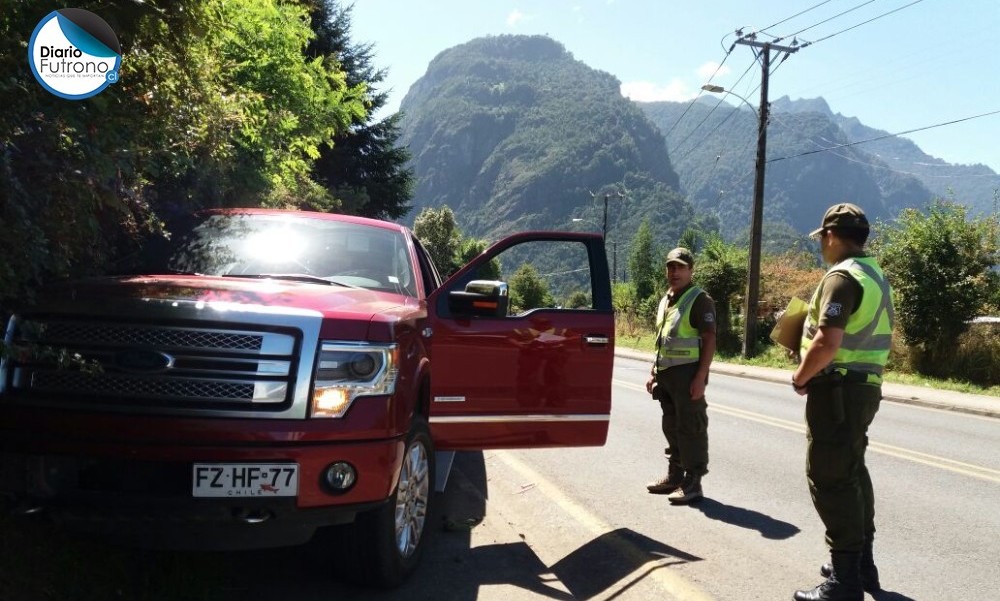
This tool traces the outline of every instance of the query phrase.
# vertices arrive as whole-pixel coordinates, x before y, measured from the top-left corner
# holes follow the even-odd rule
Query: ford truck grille
[[[72,344],[84,341],[93,344],[108,344],[132,347],[155,347],[182,348],[206,350],[239,350],[260,351],[264,335],[208,330],[169,329],[112,325],[81,324],[62,322],[50,322],[44,328],[44,341],[48,344]]]
[[[38,391],[61,393],[71,390],[81,394],[108,395],[118,397],[173,399],[179,398],[233,401],[253,401],[254,386],[252,383],[239,383],[204,381],[185,379],[153,378],[145,378],[107,374],[92,374],[70,371],[40,371],[33,374],[31,388]]]
[[[172,326],[73,321],[61,319],[28,319],[19,323],[13,342],[24,351],[10,361],[10,391],[19,398],[82,407],[98,405],[152,410],[169,414],[177,410],[207,409],[224,413],[246,411],[282,411],[291,405],[296,382],[301,335],[295,328],[276,328],[266,331],[220,327]]]

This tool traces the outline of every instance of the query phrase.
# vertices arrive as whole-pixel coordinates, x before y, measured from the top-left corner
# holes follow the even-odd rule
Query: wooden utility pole
[[[760,49],[762,72],[760,95],[756,170],[751,217],[748,283],[744,309],[744,336],[742,354],[745,359],[753,356],[757,334],[762,226],[762,221],[766,158],[766,134],[769,112],[768,89],[771,51],[793,53],[799,50],[797,46],[779,46],[772,43],[757,42],[754,35],[738,39],[736,43]]]
[[[603,220],[602,235],[606,240],[608,217],[608,207],[609,197],[614,196],[619,198],[623,198],[625,196],[620,192],[615,192],[614,194],[610,193],[605,193],[604,197]]]
[[[613,248],[613,266],[612,275],[613,273],[612,281],[617,283],[617,241],[612,242]]]

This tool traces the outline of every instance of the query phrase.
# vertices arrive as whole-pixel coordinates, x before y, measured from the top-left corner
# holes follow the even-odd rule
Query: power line
[[[805,42],[802,47],[812,45],[828,39],[874,21],[924,1],[922,0],[914,0],[913,2],[897,8],[850,27],[811,42]]]
[[[864,140],[841,144],[833,146],[805,152],[799,154],[776,158],[765,161],[770,163],[833,150],[865,143],[927,130],[993,115],[1000,114],[1000,110],[995,110],[990,112],[927,126],[901,132],[888,134]]]
[[[947,179],[983,177],[998,178],[997,173],[967,174],[938,174],[920,173],[899,169],[891,166],[878,154],[866,154],[870,159],[863,160],[833,151],[829,152],[847,161],[856,163],[870,168],[913,177],[920,179]],[[916,161],[907,162],[913,165],[921,165],[925,167],[940,167],[951,168],[957,166],[952,164],[943,164],[923,163]],[[820,139],[830,144],[836,143],[820,135]],[[815,140],[809,140],[815,147],[821,147]]]
[[[707,120],[725,101],[724,97],[722,97],[703,118],[679,143],[674,146],[674,152],[678,152],[684,144]],[[750,69],[756,64],[755,62],[750,64],[744,72],[732,87],[735,87],[750,71]],[[679,160],[685,158],[695,147],[694,145],[691,150],[679,159]],[[692,105],[695,103],[692,100]]]
[[[666,133],[664,136],[665,140],[682,120],[687,113],[704,91],[701,89],[693,100],[689,102],[687,107],[685,109]],[[735,43],[725,55],[713,74],[708,79],[709,83],[721,69],[730,55],[735,45]]]
[[[777,37],[765,31],[811,11],[832,1],[826,0],[775,23],[755,33],[743,35],[740,29],[736,31],[741,40],[753,39],[759,33],[774,38],[773,42],[780,41],[789,36]],[[799,46],[797,41],[793,40],[791,46],[797,46],[801,48],[830,38],[916,4],[924,0],[915,0],[910,3],[872,18],[866,21],[811,42],[807,42]],[[868,0],[847,10],[791,34],[793,38],[801,33],[847,14],[874,2],[876,0]],[[674,146],[675,152],[679,151],[687,141],[707,120],[716,109],[723,103],[724,99],[721,99],[690,132],[679,143]],[[688,103],[681,115],[674,122],[663,137],[668,138],[685,117],[702,94],[701,89],[694,99]],[[725,56],[708,81],[710,82],[721,69],[735,47],[735,42],[726,52]],[[785,53],[774,67],[769,70],[769,75],[773,74],[784,62],[788,57],[790,53]],[[730,88],[734,88],[746,75],[750,67],[744,73]],[[703,140],[709,137],[721,126],[720,122]],[[677,160],[681,160],[693,151],[693,147]],[[755,53],[756,62],[760,61],[759,53]]]
[[[838,14],[800,30],[790,35],[794,37],[813,28],[826,23],[858,9],[866,5],[874,2],[876,0],[869,0],[864,2]]]
[[[823,5],[828,3],[833,0],[826,0],[811,7],[771,25],[760,30],[763,34],[767,30],[777,26],[813,10]],[[778,38],[774,41],[778,41],[782,38]]]

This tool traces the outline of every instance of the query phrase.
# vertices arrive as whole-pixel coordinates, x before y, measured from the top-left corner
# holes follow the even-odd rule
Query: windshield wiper
[[[202,276],[206,275],[204,273],[186,270],[166,268],[167,269],[155,270],[168,275],[195,276]]]
[[[353,288],[356,287],[344,283],[309,274],[291,273],[233,274],[224,274],[224,277],[261,279],[273,279],[298,281],[328,285],[336,285]]]

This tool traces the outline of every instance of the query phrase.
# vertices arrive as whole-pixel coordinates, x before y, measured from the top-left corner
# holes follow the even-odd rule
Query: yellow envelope
[[[786,309],[782,313],[770,335],[771,340],[777,344],[796,353],[799,351],[802,332],[808,309],[807,303],[797,297],[792,297]]]

